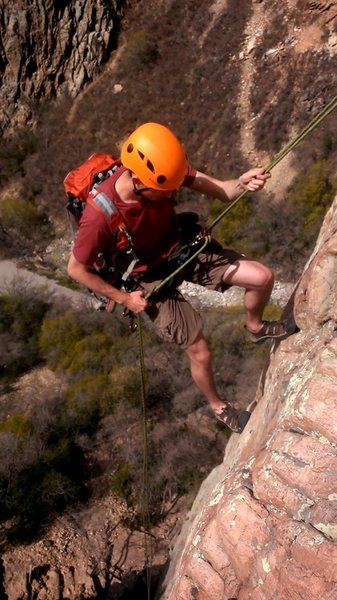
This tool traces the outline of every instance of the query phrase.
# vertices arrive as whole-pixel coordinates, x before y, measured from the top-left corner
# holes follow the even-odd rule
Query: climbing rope
[[[269,172],[288,154],[323,120],[337,107],[337,95],[303,128],[300,133],[281,150],[264,169],[265,172]],[[208,229],[210,232],[214,227],[247,193],[247,190],[242,193],[232,202],[220,214],[211,224]]]
[[[138,339],[141,388],[142,421],[143,425],[143,458],[142,481],[141,504],[141,509],[143,521],[144,535],[145,566],[146,568],[147,594],[148,600],[150,600],[151,592],[151,571],[152,557],[151,530],[149,507],[148,453],[147,411],[146,404],[146,379],[144,357],[144,349],[142,329],[140,315],[137,313],[137,323]]]

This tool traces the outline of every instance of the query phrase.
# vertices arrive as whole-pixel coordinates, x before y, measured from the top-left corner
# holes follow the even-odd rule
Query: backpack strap
[[[104,192],[96,191],[94,188],[90,193],[87,199],[88,204],[103,214],[107,222],[112,233],[117,232],[117,240],[116,247],[120,250],[124,250],[127,254],[131,255],[131,262],[121,277],[123,283],[123,287],[127,288],[127,284],[132,271],[139,260],[134,250],[131,236],[119,212],[112,199]]]
[[[112,233],[117,233],[117,248],[127,251],[130,246],[132,246],[132,242],[131,237],[123,220],[119,212],[112,199],[104,192],[96,191],[94,188],[87,197],[87,203],[97,210],[102,213]]]
[[[103,213],[110,227],[112,225],[114,230],[116,226],[115,220],[119,214],[112,200],[103,192],[99,192],[95,194],[95,190],[92,190],[88,196],[87,201],[90,205],[99,210]]]

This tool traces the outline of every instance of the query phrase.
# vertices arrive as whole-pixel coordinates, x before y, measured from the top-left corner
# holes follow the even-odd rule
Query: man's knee
[[[261,290],[268,289],[268,290],[272,288],[274,281],[274,275],[270,268],[259,262],[246,259],[240,261],[228,268],[223,278],[223,282],[226,284],[235,285],[249,289]]]
[[[191,362],[196,363],[200,365],[207,366],[211,363],[211,353],[209,349],[206,341],[204,337],[202,337],[195,342],[187,348],[185,350]]]
[[[258,269],[258,273],[256,277],[256,283],[262,288],[269,288],[269,287],[273,286],[274,280],[274,276],[273,272],[269,268],[264,265],[260,265],[260,268]]]

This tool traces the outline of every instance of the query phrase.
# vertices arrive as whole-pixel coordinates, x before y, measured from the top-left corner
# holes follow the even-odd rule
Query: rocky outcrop
[[[271,346],[269,362],[261,378],[257,396],[258,404],[242,436],[232,434],[223,462],[203,484],[189,518],[172,554],[171,565],[163,587],[161,600],[219,600],[230,599],[279,600],[316,599],[333,600],[337,595],[337,426],[336,421],[337,391],[337,198],[328,212],[314,251],[297,286],[286,311],[293,312],[300,331],[283,342]]]
[[[33,3],[28,0],[18,0],[16,3],[0,1],[0,78],[1,84],[0,99],[3,110],[0,117],[0,131],[25,125],[32,116],[32,107],[41,98],[48,99],[66,93],[73,97],[77,95],[85,83],[93,79],[99,67],[106,63],[116,45],[123,0],[115,0],[110,2],[87,0],[68,0],[56,3],[49,0],[37,0]]]

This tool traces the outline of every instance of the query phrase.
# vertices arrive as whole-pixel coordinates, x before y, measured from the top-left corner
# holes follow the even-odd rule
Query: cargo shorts
[[[185,349],[195,342],[202,331],[203,326],[202,317],[189,302],[176,288],[184,281],[195,283],[209,289],[223,292],[231,286],[223,284],[223,277],[229,267],[240,259],[244,260],[245,256],[231,249],[226,249],[215,243],[211,243],[182,273],[178,280],[171,286],[167,288],[154,299],[146,310],[146,313],[153,323],[156,330],[163,340],[173,342]],[[141,287],[147,291],[152,290],[161,280],[140,282]]]

